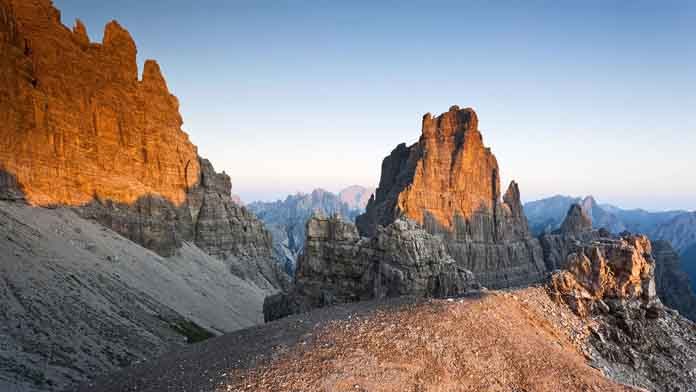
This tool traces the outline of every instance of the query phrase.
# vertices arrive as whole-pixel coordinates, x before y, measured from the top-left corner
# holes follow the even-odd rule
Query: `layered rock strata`
[[[356,219],[361,234],[368,237],[376,234],[379,226],[386,226],[403,216],[421,225],[430,233],[442,237],[448,252],[460,266],[472,271],[484,286],[494,288],[516,286],[542,280],[545,272],[542,251],[538,241],[530,236],[520,200],[519,189],[516,183],[511,183],[501,200],[500,174],[496,158],[484,144],[478,125],[478,119],[474,111],[453,106],[449,111],[437,117],[427,114],[423,117],[422,134],[418,142],[408,147],[404,144],[399,145],[383,162],[380,183],[375,195],[368,203],[365,213]]]
[[[355,225],[335,216],[330,217],[314,216],[307,223],[307,239],[304,250],[298,261],[294,292],[289,295],[279,295],[268,298],[264,305],[264,313],[267,320],[275,319],[289,314],[329,305],[378,298],[405,296],[432,297],[458,296],[479,289],[479,285],[471,272],[458,265],[454,259],[447,254],[444,244],[439,237],[431,235],[414,222],[400,219],[385,227],[380,227],[372,238],[361,238]]]
[[[49,0],[0,0],[0,198],[23,201],[36,206],[70,206],[82,216],[95,220],[134,241],[164,256],[174,256],[184,241],[193,243],[210,254],[226,260],[239,269],[265,271],[258,279],[279,289],[289,281],[273,264],[271,237],[261,222],[232,199],[230,178],[224,173],[216,173],[209,161],[199,158],[196,148],[183,130],[178,101],[170,92],[158,64],[151,60],[146,61],[140,79],[136,59],[137,48],[129,33],[116,22],[107,23],[102,43],[90,43],[84,24],[77,21],[72,31],[61,24],[60,15]],[[240,259],[255,264],[253,268]]]

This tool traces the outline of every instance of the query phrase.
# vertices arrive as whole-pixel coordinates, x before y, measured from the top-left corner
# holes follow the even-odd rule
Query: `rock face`
[[[604,229],[592,230],[592,226],[583,209],[577,204],[570,207],[566,219],[561,225],[561,229],[552,234],[547,234],[540,237],[548,270],[570,269],[587,264],[588,260],[597,265],[603,265],[600,261],[592,260],[592,257],[603,257],[587,248],[599,246],[606,247],[622,238],[648,238],[644,236],[628,236],[616,237]],[[693,319],[696,306],[696,301],[688,274],[681,269],[679,257],[667,241],[652,241],[652,262],[656,265],[655,280],[657,294],[664,303],[673,308],[680,311],[685,317]]]
[[[566,257],[564,269],[553,274],[548,287],[549,295],[560,303],[564,303],[584,319],[590,333],[584,350],[587,359],[605,375],[619,382],[644,388],[654,391],[692,390],[696,382],[693,364],[696,359],[696,325],[683,318],[676,312],[663,306],[658,294],[660,279],[663,283],[665,271],[656,273],[660,268],[651,254],[665,258],[664,242],[658,244],[659,249],[653,249],[647,236],[626,234],[620,237],[597,236],[592,240],[576,240],[575,250]]]
[[[2,55],[0,89],[8,94],[0,95],[0,165],[15,176],[27,201],[35,205],[84,205],[95,199],[110,200],[116,203],[133,204],[144,195],[156,194],[179,206],[186,200],[186,190],[198,181],[199,166],[196,148],[181,129],[182,120],[178,110],[178,100],[169,92],[157,62],[147,61],[140,79],[136,63],[136,46],[129,33],[114,21],[105,26],[103,43],[88,43],[84,26],[78,22],[72,32],[60,23],[60,14],[48,0],[23,1],[1,0]]]
[[[635,236],[626,236],[619,239],[605,239],[584,245],[568,256],[564,270],[553,274],[551,282],[551,290],[581,315],[588,315],[597,307],[606,309],[606,302],[614,303],[618,301],[640,301],[649,312],[657,312],[661,310],[655,284],[655,262],[651,254],[651,244],[647,237],[640,235]]]
[[[441,239],[428,233],[414,222],[400,219],[385,227],[380,227],[373,238],[361,238],[355,225],[336,216],[330,217],[314,216],[307,223],[307,239],[304,250],[298,261],[295,290],[290,296],[279,295],[268,298],[264,305],[264,313],[267,320],[279,318],[289,314],[329,305],[378,298],[406,296],[433,297],[456,296],[480,288],[471,272],[461,267],[448,255]]]
[[[269,228],[273,237],[273,246],[275,257],[290,275],[294,274],[297,258],[304,246],[306,235],[306,223],[313,214],[317,213],[329,216],[337,214],[352,222],[362,210],[352,208],[337,195],[322,189],[316,189],[309,194],[300,193],[286,197],[286,199],[273,202],[256,202],[249,204],[248,208],[258,216]]]
[[[448,112],[434,118],[429,113],[423,117],[422,134],[420,141],[409,147],[402,143],[383,161],[381,178],[375,197],[371,198],[364,214],[356,219],[361,234],[368,237],[375,235],[379,226],[387,226],[400,217],[405,217],[423,226],[429,233],[443,236],[448,253],[464,268],[471,270],[484,286],[493,288],[515,286],[541,280],[545,274],[541,248],[537,240],[531,237],[519,198],[519,188],[513,181],[501,201],[500,173],[495,156],[484,146],[476,114],[472,109],[463,109],[453,106]]]
[[[0,174],[0,198],[14,200],[22,199],[35,206],[70,206],[82,216],[95,220],[134,241],[164,256],[174,256],[184,241],[192,242],[212,255],[223,259],[234,258],[233,265],[243,258],[263,266],[263,270],[273,269],[271,235],[254,216],[232,200],[230,179],[225,173],[217,174],[209,162],[198,157],[197,150],[183,131],[178,101],[169,91],[158,64],[151,60],[146,60],[141,79],[138,74],[135,44],[129,33],[114,21],[105,26],[103,43],[90,43],[84,25],[78,21],[72,31],[62,25],[59,13],[49,0],[0,0]],[[270,272],[261,279],[281,288],[288,280]]]
[[[668,306],[679,311],[683,316],[696,322],[696,295],[694,294],[692,282],[688,274],[682,270],[680,263],[680,257],[674,250],[668,241],[660,240],[652,241],[652,252],[653,256],[656,261],[656,278],[657,292],[662,301]]]

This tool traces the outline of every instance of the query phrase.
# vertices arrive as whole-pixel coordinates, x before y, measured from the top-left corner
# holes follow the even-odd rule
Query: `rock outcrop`
[[[442,236],[448,252],[461,267],[471,270],[484,286],[493,288],[523,285],[541,280],[545,272],[541,248],[537,240],[531,237],[519,198],[519,188],[513,181],[501,201],[500,173],[495,156],[484,146],[476,114],[472,109],[454,106],[447,112],[436,118],[427,113],[423,118],[422,135],[420,141],[409,147],[401,143],[383,162],[380,183],[375,195],[369,202],[365,213],[356,219],[361,234],[368,237],[376,234],[379,226],[387,226],[401,217],[405,217],[423,226],[429,233]]]
[[[683,316],[696,322],[696,295],[694,294],[692,282],[688,274],[682,270],[679,256],[668,241],[662,240],[652,241],[652,253],[656,263],[656,270],[655,275],[658,297],[668,306],[680,312]]]
[[[603,238],[599,241],[583,244],[574,252],[568,255],[565,269],[554,274],[551,279],[551,291],[578,313],[584,316],[589,314],[597,308],[607,310],[613,305],[619,306],[628,301],[639,301],[649,315],[656,317],[661,308],[655,285],[655,263],[651,253],[651,243],[645,235],[628,235],[617,239]]]
[[[583,319],[589,334],[584,350],[587,359],[607,376],[619,382],[642,387],[652,391],[690,391],[696,383],[696,373],[692,365],[696,359],[696,325],[682,317],[675,311],[663,306],[659,296],[660,290],[656,280],[656,261],[651,254],[658,254],[663,257],[664,250],[654,251],[649,240],[645,235],[624,234],[618,238],[600,234],[592,240],[577,240],[575,251],[567,256],[564,269],[553,274],[548,287],[549,294],[558,302],[566,304]]]
[[[106,25],[102,43],[90,43],[84,24],[78,21],[72,31],[61,24],[60,13],[49,0],[0,0],[0,176],[0,197],[7,200],[23,200],[33,206],[69,206],[84,217],[93,219],[134,241],[164,256],[174,256],[184,241],[192,242],[210,254],[237,264],[241,258],[258,265],[267,275],[258,278],[279,289],[289,280],[273,269],[271,237],[260,221],[232,200],[230,179],[225,173],[217,174],[209,162],[199,157],[196,148],[183,130],[178,100],[170,93],[158,63],[147,60],[140,79],[136,59],[136,46],[129,33],[115,21]]]
[[[428,233],[413,221],[399,219],[386,227],[380,227],[372,238],[361,238],[355,225],[336,216],[329,217],[314,216],[307,223],[307,241],[298,262],[294,292],[289,296],[281,294],[268,298],[264,305],[265,319],[272,320],[290,314],[328,305],[380,298],[405,296],[432,297],[458,296],[479,289],[479,285],[471,272],[459,266],[453,258],[448,255],[441,239]]]

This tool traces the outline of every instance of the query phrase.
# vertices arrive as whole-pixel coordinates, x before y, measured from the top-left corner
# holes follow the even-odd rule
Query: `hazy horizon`
[[[595,196],[602,203],[649,210],[696,209],[696,153],[696,118],[690,113],[696,106],[696,3],[685,1],[653,2],[540,2],[520,4],[441,2],[436,8],[430,2],[332,3],[208,1],[204,3],[166,1],[97,3],[85,0],[53,0],[69,27],[77,16],[85,22],[91,41],[100,41],[105,23],[114,18],[130,31],[138,45],[140,65],[147,57],[159,61],[172,93],[179,98],[185,128],[203,156],[232,177],[233,189],[245,201],[282,199],[288,194],[320,187],[334,192],[353,184],[378,185],[382,159],[399,143],[414,143],[420,135],[420,117],[427,112],[439,115],[453,105],[476,108],[485,143],[497,156],[504,185],[514,178],[520,185],[524,202],[560,194]]]

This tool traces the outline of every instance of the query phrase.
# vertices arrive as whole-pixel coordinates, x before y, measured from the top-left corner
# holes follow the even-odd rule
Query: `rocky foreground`
[[[96,384],[84,386],[81,391],[263,391],[545,391],[595,391],[672,390],[691,391],[695,382],[696,326],[669,312],[659,319],[645,319],[628,344],[617,335],[603,334],[602,318],[582,318],[564,303],[555,301],[542,286],[506,292],[496,291],[484,292],[480,296],[435,300],[417,300],[410,297],[380,302],[363,302],[320,309],[220,337],[166,356],[159,362],[138,365],[124,372],[101,379]],[[678,351],[663,351],[657,346],[649,352],[651,366],[659,367],[664,372],[647,378],[639,366],[610,364],[601,353],[618,353],[633,350],[630,342],[665,343],[662,339],[676,339]],[[681,373],[680,383],[671,382],[668,378],[690,366],[692,370]]]

